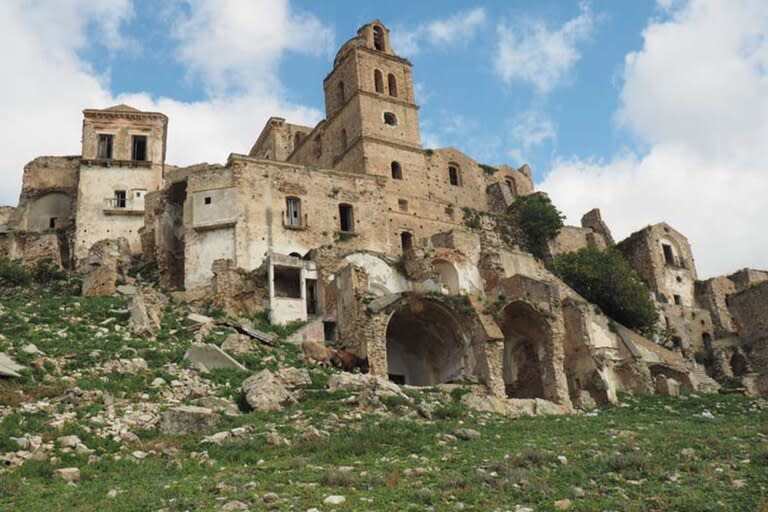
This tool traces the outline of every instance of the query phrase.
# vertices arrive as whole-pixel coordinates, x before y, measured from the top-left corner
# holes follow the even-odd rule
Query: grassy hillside
[[[407,398],[372,399],[343,392],[328,393],[325,385],[331,370],[311,368],[312,385],[301,393],[298,404],[273,413],[246,412],[224,417],[219,431],[234,430],[235,435],[219,444],[204,441],[205,435],[169,436],[160,433],[155,421],[165,406],[192,403],[207,395],[240,401],[239,384],[251,373],[219,370],[203,375],[183,364],[182,355],[194,336],[182,326],[183,309],[168,309],[158,339],[146,340],[129,333],[124,299],[57,296],[43,293],[0,297],[0,349],[29,368],[20,379],[0,380],[0,457],[11,461],[20,447],[15,439],[39,435],[49,448],[46,457],[0,468],[0,510],[36,511],[127,511],[310,510],[388,511],[403,510],[558,510],[693,510],[762,510],[768,499],[768,403],[738,396],[624,397],[622,406],[603,408],[585,415],[510,419],[465,410],[457,403],[462,390],[406,389]],[[300,365],[295,348],[259,346],[255,353],[238,358],[251,370]],[[56,468],[79,467],[82,476],[75,486],[53,476]],[[90,453],[61,448],[58,437],[76,434]],[[223,328],[212,332],[206,341],[220,343],[228,333]],[[344,496],[342,505],[323,504],[329,495]],[[32,342],[43,354],[26,354],[21,348]]]

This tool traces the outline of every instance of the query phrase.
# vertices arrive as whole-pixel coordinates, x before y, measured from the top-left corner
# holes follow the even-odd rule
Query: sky
[[[324,115],[322,80],[331,69],[336,50],[364,24],[378,18],[391,30],[393,51],[412,61],[423,144],[427,147],[454,146],[484,164],[531,165],[537,189],[547,192],[570,224],[578,225],[582,213],[599,206],[617,241],[647,225],[665,220],[690,238],[700,277],[729,273],[744,267],[768,268],[768,11],[765,0],[589,0],[407,1],[323,0],[3,0],[0,4],[0,40],[5,68],[0,85],[0,105],[5,121],[0,127],[0,204],[17,204],[24,165],[38,155],[79,155],[82,110],[126,103],[141,109],[164,112],[169,118],[167,163],[224,162],[230,153],[247,153],[269,116],[279,116],[300,124],[315,125]]]

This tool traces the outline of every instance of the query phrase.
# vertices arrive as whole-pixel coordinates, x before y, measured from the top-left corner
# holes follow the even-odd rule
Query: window
[[[312,315],[317,314],[318,309],[317,288],[317,281],[314,279],[305,279],[306,291],[306,310],[307,314]]]
[[[397,124],[397,118],[395,114],[391,112],[384,112],[384,123],[390,126],[396,126]]]
[[[383,51],[385,50],[384,32],[382,28],[377,25],[373,27],[373,33],[374,47],[376,50]]]
[[[343,104],[345,100],[345,86],[343,81],[338,82],[338,94],[340,103]]]
[[[56,226],[57,217],[51,217],[49,220],[49,227],[50,229],[54,229]]]
[[[348,204],[339,204],[339,213],[340,231],[349,233],[354,232],[354,222],[353,207]]]
[[[662,246],[665,262],[668,266],[669,265],[675,266],[675,262],[674,253],[671,245],[666,244],[662,244]]]
[[[299,268],[279,267],[274,267],[274,294],[276,297],[301,298],[301,272]]]
[[[682,305],[681,295],[673,295],[674,303],[677,305]]]
[[[333,342],[336,341],[336,322],[328,321],[323,322],[324,333],[324,337],[325,341],[329,341]]]
[[[132,160],[137,161],[144,161],[148,160],[147,155],[147,136],[132,136]]]
[[[449,180],[451,185],[456,186],[460,186],[460,173],[458,165],[449,165],[448,169],[449,173]]]
[[[405,231],[402,232],[400,237],[401,239],[401,245],[403,252],[405,252],[413,248],[413,237],[412,233]]]
[[[401,180],[402,178],[402,170],[401,166],[398,162],[395,161],[391,162],[391,178]]]
[[[114,193],[114,208],[126,208],[127,201],[126,196],[126,190],[116,190]]]
[[[403,199],[399,199],[398,202],[398,206],[401,211],[408,211],[408,201]]]
[[[97,159],[113,159],[113,142],[114,136],[110,134],[99,134],[98,136]]]
[[[295,197],[286,197],[286,202],[285,225],[293,227],[299,227],[302,225],[301,202],[299,198]]]
[[[204,203],[205,205],[209,205],[212,204],[212,197],[208,196],[204,197]]]
[[[389,75],[388,73],[388,83],[389,95],[395,97],[399,96],[398,95],[397,86],[396,76],[395,78],[394,74],[390,73]]]
[[[375,91],[378,93],[383,93],[383,76],[381,71],[379,70],[375,70],[374,73],[374,77]]]

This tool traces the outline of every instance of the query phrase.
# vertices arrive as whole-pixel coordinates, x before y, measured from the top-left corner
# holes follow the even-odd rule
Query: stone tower
[[[332,151],[335,156],[332,166],[338,170],[390,176],[399,172],[410,162],[419,167],[424,166],[419,131],[418,107],[415,102],[411,62],[394,54],[390,42],[389,30],[377,20],[360,28],[356,36],[343,45],[335,57],[333,69],[324,81],[327,126],[326,133],[340,145]],[[393,161],[398,163],[393,170]]]

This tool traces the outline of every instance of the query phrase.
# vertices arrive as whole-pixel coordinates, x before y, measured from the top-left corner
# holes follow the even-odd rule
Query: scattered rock
[[[489,412],[504,415],[508,415],[509,413],[508,405],[500,399],[491,395],[482,395],[474,393],[467,393],[461,397],[461,404],[470,409],[481,412]]]
[[[477,439],[481,437],[481,433],[476,430],[468,428],[462,428],[462,429],[455,430],[453,434],[459,439],[467,441]]]
[[[5,377],[21,377],[17,372],[23,369],[25,366],[20,365],[13,360],[6,354],[4,352],[0,352],[0,376]]]
[[[328,381],[328,390],[331,392],[342,391],[355,392],[372,391],[376,397],[399,397],[408,398],[399,387],[398,385],[386,379],[368,374],[357,374],[342,372],[331,376]]]
[[[205,432],[215,429],[220,424],[220,416],[209,408],[194,406],[179,406],[166,410],[161,419],[161,429],[164,433],[174,435],[181,435]]]
[[[221,346],[222,349],[230,353],[238,355],[251,354],[255,349],[255,345],[251,337],[243,334],[235,333],[231,333],[224,341]]]
[[[290,444],[289,440],[281,436],[275,432],[269,432],[266,436],[266,441],[268,445],[273,446],[289,446]]]
[[[67,468],[62,468],[54,470],[54,476],[63,480],[67,482],[75,482],[79,481],[80,477],[80,469],[73,467]]]
[[[129,324],[131,329],[137,334],[143,337],[148,338],[155,336],[160,329],[163,315],[161,307],[156,303],[149,302],[144,295],[139,293],[132,296],[129,301],[128,308],[130,315]]]
[[[43,354],[43,352],[39,350],[37,346],[31,343],[30,343],[23,345],[21,348],[21,352],[31,355],[36,355]]]
[[[244,511],[250,510],[247,504],[240,501],[231,501],[222,506],[220,510],[223,512]]]
[[[243,371],[248,371],[245,367],[217,346],[212,344],[200,343],[193,343],[185,354],[184,359],[189,360],[191,364],[195,365],[197,364],[201,365],[208,370],[223,368],[235,369]]]
[[[230,400],[222,397],[208,396],[199,399],[197,402],[200,406],[208,408],[221,413],[227,416],[238,416],[240,412],[236,404]]]
[[[309,373],[306,369],[301,369],[290,367],[284,368],[277,371],[275,375],[283,384],[287,389],[291,390],[311,385],[311,379]]]
[[[279,499],[279,495],[273,492],[268,492],[261,496],[261,502],[267,504],[275,503],[280,500]]]
[[[119,295],[128,296],[133,296],[137,294],[137,290],[136,286],[132,285],[123,284],[116,287],[116,291]]]
[[[695,457],[695,449],[691,448],[685,448],[680,451],[680,455],[685,458],[687,459],[691,459]]]
[[[554,502],[554,505],[557,510],[567,510],[571,508],[572,504],[571,500],[569,499],[562,499]]]
[[[563,465],[567,465],[568,464],[568,460],[566,456],[561,455],[556,457],[559,463]]]
[[[191,328],[199,328],[205,325],[212,324],[214,320],[207,316],[195,313],[190,313],[185,320],[183,324]]]
[[[79,437],[75,435],[70,435],[66,436],[62,436],[56,439],[60,447],[65,448],[75,448],[79,444],[81,444],[81,441]]]
[[[242,384],[242,390],[245,396],[245,400],[253,409],[261,411],[272,411],[281,409],[285,405],[295,402],[294,398],[277,377],[267,369],[265,369],[255,375],[245,380]]]
[[[573,403],[576,408],[586,411],[592,410],[596,408],[597,404],[590,392],[586,390],[579,390],[576,395],[573,399]]]
[[[125,238],[121,237],[117,239],[107,239],[98,241],[89,249],[89,253],[80,268],[83,273],[82,296],[110,296],[115,294],[117,281],[130,265],[131,261],[131,251],[129,243]]]
[[[330,505],[340,505],[344,503],[345,503],[346,499],[344,496],[338,495],[329,495],[331,496],[327,496],[323,501],[323,504]]]

